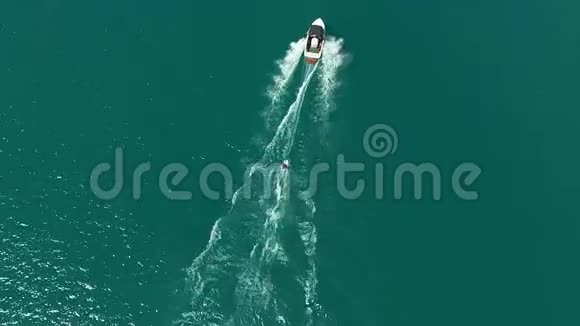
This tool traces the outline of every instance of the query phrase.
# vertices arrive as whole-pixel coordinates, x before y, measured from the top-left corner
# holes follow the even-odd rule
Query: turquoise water
[[[106,1],[87,3],[53,0],[31,6],[25,2],[0,4],[0,219],[0,324],[48,325],[577,325],[579,263],[575,259],[578,246],[579,144],[579,79],[578,4],[570,1],[551,4],[538,1],[438,2],[289,2],[215,3],[132,1]],[[217,173],[208,182],[222,196],[218,199],[207,198],[198,182],[204,168],[219,162],[231,172],[234,190],[241,189],[248,166],[273,178],[273,185],[253,187],[250,197],[223,198],[228,188]],[[441,173],[441,200],[431,197],[432,179],[426,178],[422,199],[414,199],[412,178],[405,179],[401,200],[394,197],[395,170],[404,163],[433,163]],[[313,72],[307,71],[296,49],[310,21],[322,15],[331,36],[323,59]],[[124,189],[112,200],[102,200],[90,187],[90,174],[100,162],[114,163],[116,148],[123,148]],[[157,181],[164,167],[173,162],[184,164],[190,173],[174,190],[192,190],[192,200],[169,200],[161,191]],[[375,124],[386,124],[396,132],[397,149],[375,159],[363,145],[365,132]],[[479,192],[478,200],[467,201],[457,196],[452,185],[453,170],[463,162],[473,162],[482,172],[469,189]],[[365,180],[365,191],[355,199],[346,198],[337,185],[337,159],[341,154],[347,162],[363,162],[366,171],[347,175],[346,184],[353,190],[358,179]],[[317,163],[329,163],[330,172],[320,177],[316,194],[307,200],[300,194],[309,184],[309,173]],[[134,200],[131,177],[137,165],[149,161],[152,169],[143,176],[142,197]],[[384,197],[376,199],[377,164],[383,164]],[[114,184],[112,171],[99,180],[104,189]],[[291,160],[290,171],[279,169],[281,159]]]

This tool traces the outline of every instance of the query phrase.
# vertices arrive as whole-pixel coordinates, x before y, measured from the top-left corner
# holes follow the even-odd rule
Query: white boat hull
[[[306,63],[311,64],[315,64],[319,61],[322,56],[325,40],[325,25],[322,19],[318,17],[312,24],[307,33],[306,38],[306,42],[304,51],[304,55]]]

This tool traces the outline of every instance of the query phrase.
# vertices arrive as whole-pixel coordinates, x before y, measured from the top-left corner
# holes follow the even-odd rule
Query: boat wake
[[[326,121],[331,113],[337,108],[334,102],[334,94],[336,90],[340,85],[337,75],[340,67],[345,63],[347,56],[342,52],[343,40],[339,38],[329,37],[329,38],[325,47],[325,56],[321,63],[321,71],[317,77],[319,84],[315,101],[319,103],[318,110],[315,111],[317,120],[315,121]]]
[[[279,162],[291,157],[299,123],[301,111],[310,82],[319,69],[318,65],[305,65],[303,79],[295,98],[280,121],[271,140],[265,147],[262,157],[248,169],[244,185],[235,192],[229,213],[217,221],[213,227],[208,245],[187,270],[188,287],[191,292],[191,309],[181,315],[176,325],[312,325],[326,317],[316,295],[317,282],[315,261],[316,231],[313,221],[316,208],[313,200],[295,199],[292,180],[301,176],[293,176],[294,169],[282,169]],[[267,111],[281,110],[289,83],[300,61],[304,39],[291,44],[284,59],[278,61],[280,71],[269,90],[271,105]],[[321,67],[330,59],[322,58]]]
[[[267,89],[267,94],[271,101],[268,111],[276,110],[282,98],[287,92],[288,85],[291,80],[295,70],[302,58],[304,48],[306,40],[304,37],[299,40],[291,43],[284,58],[276,62],[279,68],[279,73],[273,77],[273,84]]]

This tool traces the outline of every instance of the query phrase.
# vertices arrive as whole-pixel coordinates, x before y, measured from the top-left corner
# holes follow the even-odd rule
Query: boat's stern
[[[305,62],[308,64],[316,64],[318,62],[319,58],[315,58],[307,57],[305,54]]]

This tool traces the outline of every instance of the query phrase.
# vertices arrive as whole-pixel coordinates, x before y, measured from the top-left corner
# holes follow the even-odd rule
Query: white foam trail
[[[272,102],[272,106],[276,105],[280,99],[281,95],[285,92],[288,84],[302,56],[305,43],[305,37],[299,40],[291,43],[283,59],[277,61],[279,72],[273,78],[273,84],[268,89],[267,93]]]
[[[328,115],[334,108],[333,96],[338,86],[337,74],[346,59],[342,51],[342,40],[330,37],[325,45],[325,53],[319,66],[306,65],[305,78],[296,95],[295,101],[290,106],[283,117],[279,105],[287,94],[287,89],[302,55],[303,39],[291,44],[284,58],[278,61],[279,73],[274,77],[272,86],[267,89],[271,104],[265,112],[266,123],[276,124],[274,136],[265,148],[262,157],[250,170],[274,177],[273,198],[259,198],[259,202],[251,203],[250,210],[243,209],[249,201],[241,200],[243,187],[236,191],[230,212],[234,219],[221,219],[214,225],[208,246],[194,261],[188,272],[194,294],[192,301],[192,311],[183,314],[179,323],[213,325],[287,325],[287,304],[277,291],[277,281],[273,280],[270,269],[274,266],[288,265],[288,256],[283,245],[280,227],[285,216],[290,180],[288,171],[280,170],[276,163],[288,158],[293,148],[303,103],[308,86],[318,67],[317,105],[313,108],[315,121],[328,121]],[[325,318],[324,308],[318,303],[317,293],[318,281],[315,260],[317,237],[314,216],[316,209],[314,201],[306,200],[305,209],[295,217],[306,260],[306,264],[299,274],[287,276],[295,277],[303,291],[305,304],[305,326],[314,326],[319,318]],[[233,304],[235,310],[231,312],[231,307],[223,306]],[[272,118],[275,113],[279,115],[277,119]],[[261,227],[253,223],[262,223]]]
[[[334,95],[336,90],[340,85],[337,76],[340,67],[345,63],[347,56],[342,50],[343,46],[343,39],[333,37],[329,37],[325,44],[323,58],[322,56],[320,71],[318,75],[318,79],[319,85],[317,91],[318,95],[316,100],[318,103],[315,117],[315,121],[327,121],[330,113],[332,113],[335,109]]]
[[[306,39],[303,38],[291,43],[285,54],[284,58],[276,61],[277,67],[277,71],[272,80],[272,84],[267,89],[266,94],[270,102],[266,108],[262,113],[265,125],[267,130],[271,130],[279,121],[281,115],[278,106],[287,93],[288,86],[291,81],[295,71],[302,58],[303,51]]]
[[[312,77],[316,70],[317,66],[308,65],[306,71],[306,77],[298,92],[296,100],[290,107],[279,125],[271,142],[267,146],[263,157],[260,162],[263,164],[271,164],[275,158],[282,159],[286,158],[289,154],[291,147],[292,149],[301,108],[304,100],[305,93]]]
[[[310,66],[306,71],[307,75],[303,83],[298,92],[295,102],[291,105],[282,121],[278,127],[275,135],[266,148],[263,157],[255,166],[270,166],[274,160],[288,157],[292,148],[303,102],[305,94],[311,79],[316,69],[316,66]],[[284,215],[283,206],[288,195],[290,178],[287,170],[282,170],[276,165],[274,168],[275,184],[274,192],[275,196],[274,205],[267,210],[267,216],[264,226],[263,236],[265,245],[260,258],[260,264],[269,263],[275,255],[279,255],[282,247],[278,240],[276,232],[280,218]]]
[[[275,286],[272,282],[269,270],[275,262],[283,264],[287,262],[279,231],[280,222],[285,214],[286,199],[288,195],[290,181],[288,171],[275,166],[274,175],[275,179],[274,190],[275,197],[272,206],[266,208],[266,218],[263,225],[261,234],[252,249],[250,255],[250,262],[239,275],[239,280],[236,287],[234,296],[238,299],[236,310],[229,320],[227,324],[235,325],[237,320],[244,320],[247,324],[247,312],[257,308],[266,311],[276,311],[276,319],[279,323],[284,321],[284,313],[279,310],[278,301],[274,293]],[[275,135],[264,151],[262,159],[251,168],[254,170],[270,166],[272,161],[287,157],[290,153],[295,135],[306,90],[316,69],[316,66],[309,66],[306,70],[306,77],[298,92],[296,99],[292,104],[278,127]],[[262,317],[256,314],[256,319],[252,320],[252,324],[264,323]]]
[[[213,324],[220,325],[226,324],[237,325],[238,320],[246,322],[251,318],[250,324],[260,325],[263,321],[260,311],[275,312],[277,320],[284,320],[284,314],[280,309],[277,298],[273,295],[274,287],[268,271],[274,261],[284,264],[284,251],[278,230],[279,222],[284,213],[285,198],[288,194],[289,179],[287,171],[280,172],[279,165],[272,167],[271,162],[278,162],[289,155],[295,135],[305,94],[317,66],[307,68],[305,79],[299,90],[295,100],[280,123],[273,138],[265,149],[262,159],[251,167],[252,171],[264,171],[269,174],[274,174],[276,181],[273,201],[260,198],[260,210],[255,212],[242,210],[243,214],[229,219],[221,219],[216,222],[207,247],[194,261],[188,272],[193,293],[192,304],[193,311],[182,314],[183,319],[176,322],[181,324],[189,323],[209,325]],[[262,209],[267,207],[262,229],[255,234],[253,223],[256,217],[263,213]],[[223,304],[233,298],[237,309],[231,314],[226,314]],[[238,207],[238,201],[242,187],[236,193],[233,205]],[[262,202],[268,204],[263,207]]]
[[[302,221],[298,223],[298,230],[305,249],[305,254],[307,257],[307,268],[303,276],[299,278],[299,280],[304,290],[306,310],[306,326],[314,325],[315,320],[314,311],[311,306],[313,303],[317,313],[320,313],[324,308],[318,303],[317,294],[318,281],[315,260],[317,237],[317,232],[313,221],[316,208],[313,200],[309,199],[305,202],[310,209],[304,217]]]
[[[335,92],[340,85],[337,75],[341,67],[345,63],[347,56],[342,50],[344,40],[333,37],[329,37],[325,44],[324,52],[317,75],[317,84],[315,103],[312,111],[312,118],[316,127],[317,137],[323,144],[328,140],[329,116],[336,108],[334,101]],[[305,325],[310,326],[315,325],[320,318],[325,318],[326,314],[323,307],[318,302],[317,288],[318,288],[317,268],[315,259],[317,239],[317,231],[314,222],[314,217],[316,210],[315,202],[311,199],[305,200],[306,208],[302,217],[297,217],[298,225],[298,229],[305,251],[307,263],[306,269],[299,279],[299,281],[304,290],[304,297],[306,305],[305,316]]]

